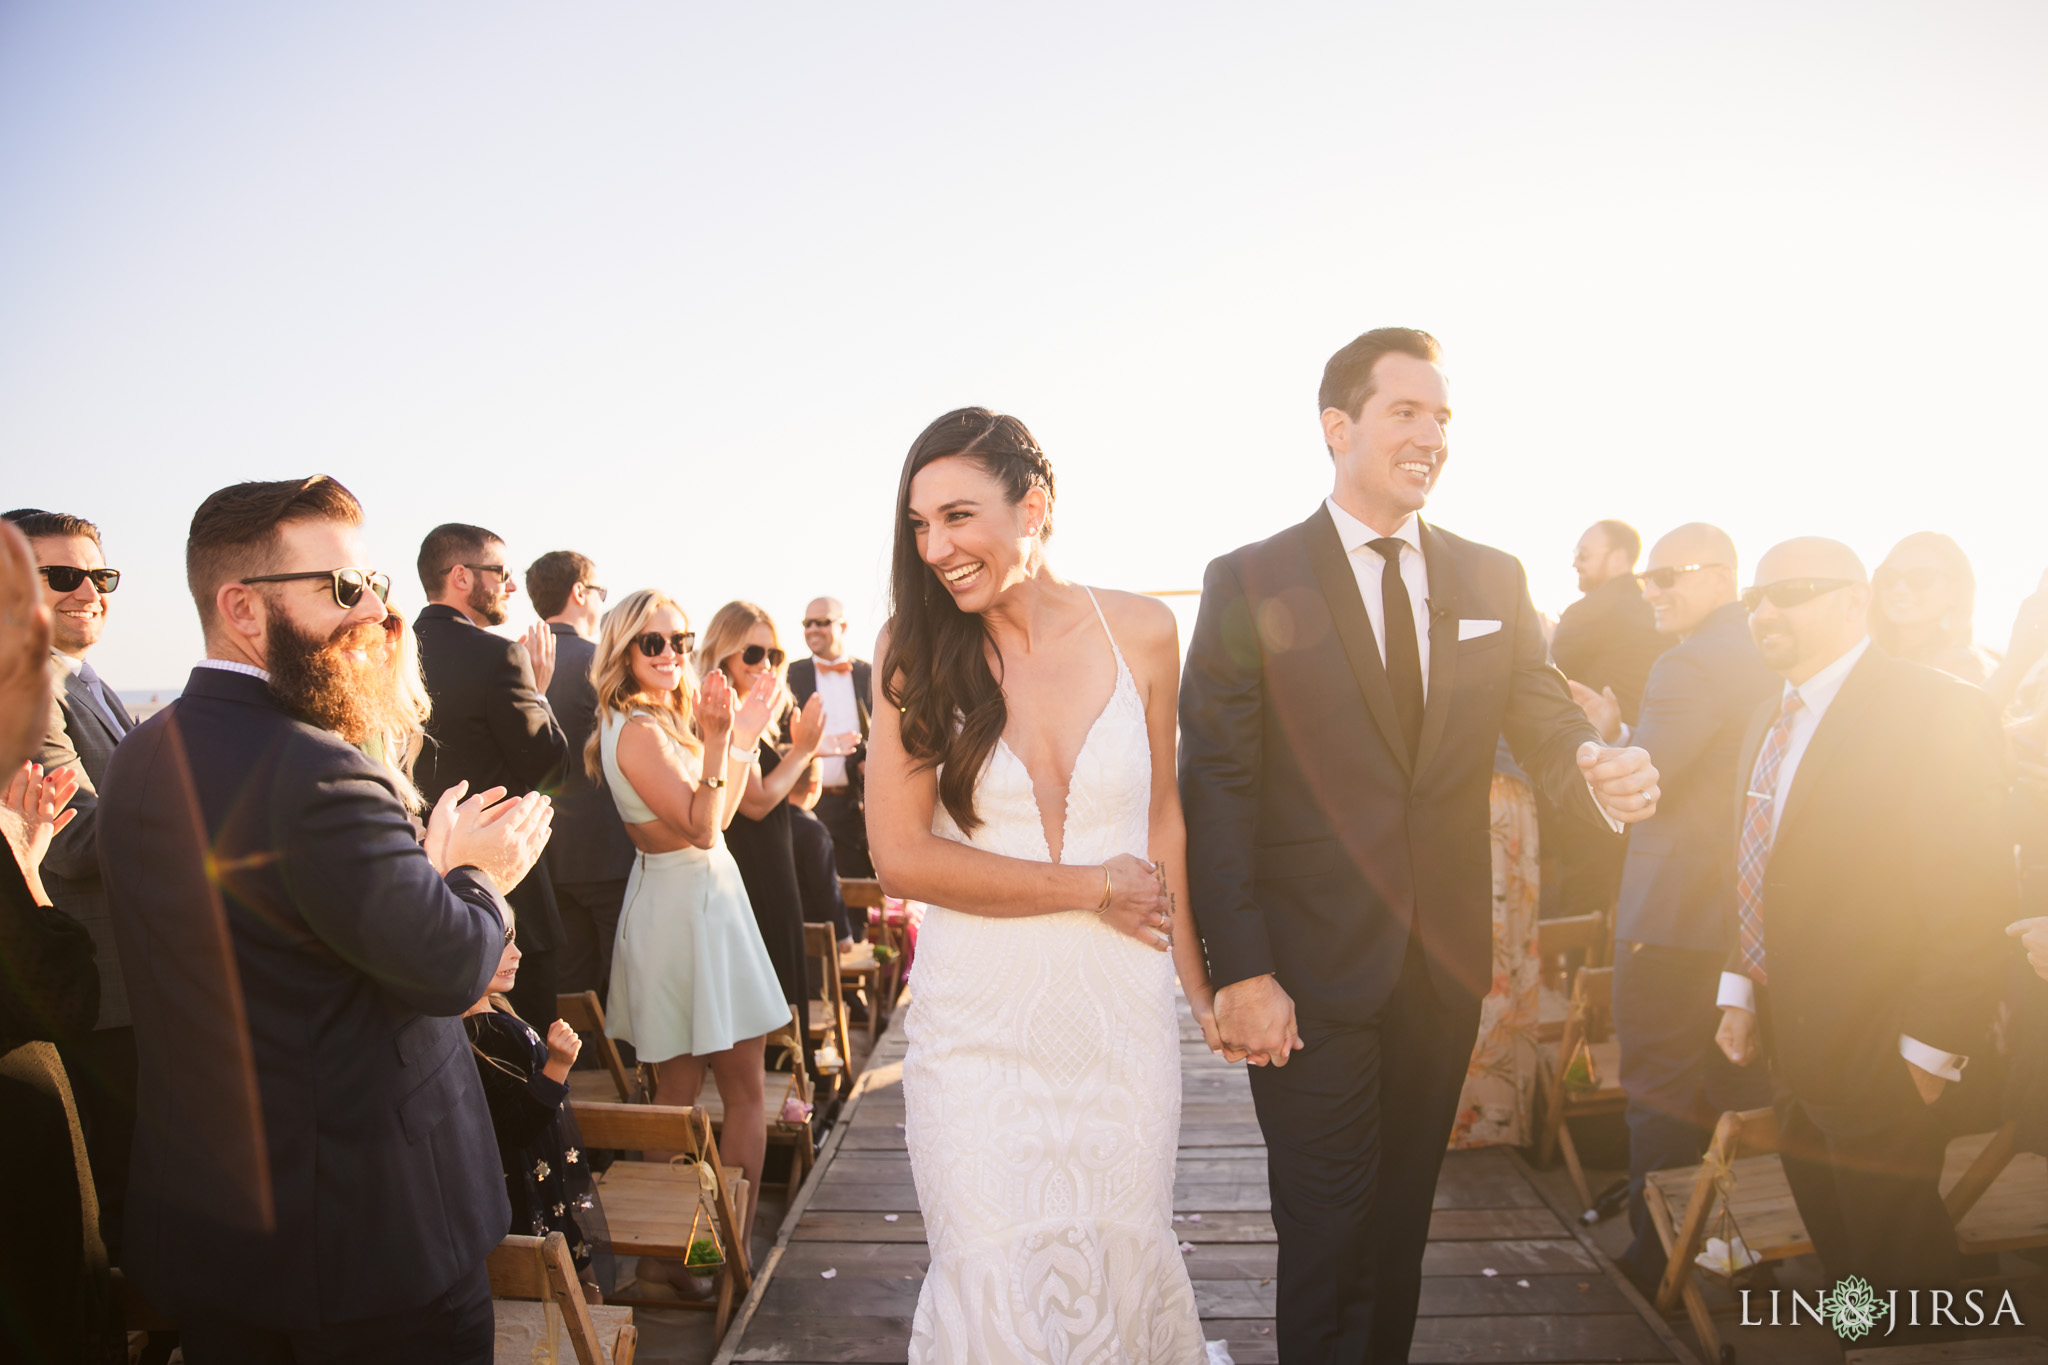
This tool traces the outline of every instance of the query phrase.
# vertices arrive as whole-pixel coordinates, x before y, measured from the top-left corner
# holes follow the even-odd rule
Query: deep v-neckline
[[[1029,767],[1007,742],[1006,736],[998,735],[997,747],[1015,763],[1023,775],[1046,862],[1060,864],[1069,845],[1074,785],[1094,744],[1097,733],[1114,708],[1128,677],[1136,685],[1092,590],[1084,586],[1112,651],[1116,669],[1111,693],[1086,731],[1063,790],[1059,824],[1060,846],[1055,855],[1047,831],[1044,806],[1039,800],[1035,779]]]

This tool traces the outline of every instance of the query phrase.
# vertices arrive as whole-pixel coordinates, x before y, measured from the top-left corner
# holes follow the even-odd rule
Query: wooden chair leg
[[[1594,1201],[1593,1195],[1576,1149],[1576,1145],[1567,1122],[1560,1122],[1557,1134],[1557,1142],[1563,1154],[1568,1173],[1579,1197],[1582,1209],[1592,1209]]]
[[[1718,1360],[1721,1348],[1720,1339],[1709,1309],[1699,1288],[1689,1252],[1682,1261],[1673,1252],[1682,1245],[1678,1225],[1660,1189],[1651,1183],[1645,1187],[1644,1196],[1651,1223],[1667,1253],[1667,1263],[1664,1280],[1656,1299],[1659,1312],[1668,1311],[1668,1295],[1666,1291],[1674,1276],[1678,1276],[1677,1296],[1682,1303],[1708,1360]]]

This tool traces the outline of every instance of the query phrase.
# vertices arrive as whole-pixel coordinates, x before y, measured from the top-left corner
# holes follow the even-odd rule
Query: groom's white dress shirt
[[[1387,563],[1379,552],[1371,548],[1371,543],[1382,535],[1354,517],[1329,498],[1326,503],[1358,585],[1384,667],[1386,656],[1386,629],[1383,582]],[[1400,555],[1401,578],[1408,595],[1414,619],[1422,674],[1423,696],[1427,697],[1431,645],[1429,632],[1428,569],[1419,538],[1418,514],[1410,513],[1392,535],[1405,543]]]
[[[1868,637],[1798,686],[1787,683],[1782,694],[1787,699],[1796,694],[1804,705],[1790,719],[1785,756],[1779,768],[1772,796],[1771,829],[1773,843],[1799,765],[1825,715],[1850,673],[1871,646]],[[1942,1051],[1902,1033],[1899,1044],[1900,1056],[1931,1073],[1951,1081],[1960,1081],[1969,1057]],[[1716,1005],[1756,1012],[1756,983],[1746,974],[1723,972]],[[1768,964],[1769,943],[1766,937],[1764,952]]]

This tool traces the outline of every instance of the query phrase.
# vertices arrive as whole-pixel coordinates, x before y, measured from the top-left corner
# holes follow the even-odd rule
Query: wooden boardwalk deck
[[[902,1362],[928,1256],[902,1131],[901,1034],[892,1026],[870,1058],[849,1111],[828,1140],[817,1171],[791,1208],[757,1286],[717,1357],[718,1362]],[[1411,1359],[1420,1362],[1693,1361],[1665,1326],[1649,1315],[1611,1267],[1548,1206],[1517,1158],[1504,1151],[1452,1154],[1437,1190],[1418,1329]],[[1269,1212],[1264,1152],[1243,1067],[1230,1068],[1211,1055],[1183,1015],[1183,1122],[1175,1191],[1177,1221],[1208,1339],[1225,1339],[1237,1365],[1277,1361],[1273,1330],[1277,1246]]]

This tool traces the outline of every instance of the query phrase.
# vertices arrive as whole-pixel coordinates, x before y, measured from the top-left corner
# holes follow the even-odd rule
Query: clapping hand
[[[817,751],[824,737],[825,715],[822,695],[814,692],[792,721],[791,734],[795,756],[800,759],[810,756]]]
[[[719,745],[725,743],[732,730],[734,715],[734,697],[729,681],[721,670],[713,669],[697,691],[693,715],[699,738],[704,742],[707,752],[715,753]]]
[[[582,1043],[579,1035],[564,1021],[558,1018],[549,1027],[546,1040],[550,1060],[544,1065],[544,1074],[560,1083],[565,1083],[569,1072],[580,1054]]]
[[[1588,687],[1575,681],[1567,680],[1572,697],[1585,713],[1604,743],[1613,744],[1619,740],[1621,733],[1621,720],[1619,703],[1611,687],[1606,687],[1597,693]]]
[[[0,522],[0,769],[35,754],[49,721],[51,702],[50,661],[52,615],[43,602],[34,556],[24,536],[10,523]]]
[[[545,621],[540,621],[526,631],[521,640],[530,662],[537,692],[546,693],[555,668],[556,648],[554,633]]]
[[[1625,824],[1640,822],[1655,814],[1659,795],[1658,774],[1647,752],[1640,748],[1604,747],[1589,741],[1580,746],[1577,757],[1579,767],[1586,776],[1601,807],[1616,820]]]
[[[545,847],[550,834],[553,810],[550,798],[536,792],[510,800],[498,801],[504,790],[496,787],[457,805],[464,783],[444,794],[429,819],[425,844],[431,862],[442,872],[461,866],[475,866],[490,876],[502,892],[509,891],[523,881]]]
[[[732,723],[732,743],[735,748],[751,751],[758,745],[761,735],[778,709],[783,690],[783,680],[771,671],[757,678],[737,707]]]
[[[39,764],[28,762],[17,769],[0,794],[0,825],[25,877],[37,872],[55,834],[70,824],[77,812],[68,806],[78,787],[78,772],[72,768],[62,768],[46,774]]]

